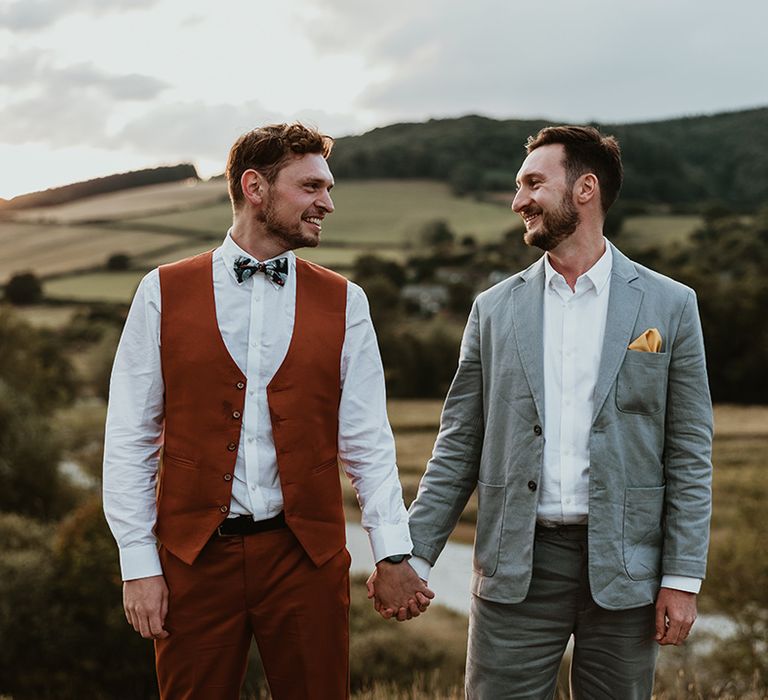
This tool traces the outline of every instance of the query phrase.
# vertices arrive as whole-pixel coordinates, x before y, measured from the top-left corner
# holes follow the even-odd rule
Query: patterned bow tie
[[[279,287],[284,287],[288,275],[288,261],[287,257],[283,257],[272,260],[265,263],[256,261],[244,256],[239,256],[235,259],[233,268],[239,284],[243,282],[258,272],[263,273],[271,281]]]

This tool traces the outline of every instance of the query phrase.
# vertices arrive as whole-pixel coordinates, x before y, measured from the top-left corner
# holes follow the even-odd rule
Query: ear
[[[259,206],[263,203],[263,198],[268,186],[266,179],[261,173],[253,169],[249,169],[244,171],[241,177],[240,183],[243,194],[246,200],[254,206]]]
[[[584,205],[588,203],[597,197],[599,200],[599,182],[596,176],[592,173],[586,173],[579,177],[574,185],[574,196],[577,203]]]

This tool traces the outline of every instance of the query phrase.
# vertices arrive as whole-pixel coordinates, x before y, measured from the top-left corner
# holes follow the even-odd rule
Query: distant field
[[[112,253],[128,253],[141,266],[151,267],[193,255],[219,245],[231,223],[230,203],[220,201],[227,191],[223,181],[203,183],[173,183],[147,187],[91,198],[63,206],[22,212],[17,216],[34,220],[42,217],[60,221],[110,221],[108,225],[54,225],[42,223],[0,222],[0,283],[5,282],[12,273],[33,269],[40,274],[65,274],[86,268],[103,266]],[[343,181],[332,191],[337,210],[326,219],[320,248],[300,251],[299,256],[342,271],[349,270],[358,256],[370,253],[401,262],[419,242],[419,231],[426,222],[444,218],[459,236],[472,234],[480,241],[494,241],[512,227],[519,226],[518,218],[505,205],[454,197],[446,185],[426,180]],[[661,246],[685,242],[701,220],[694,216],[658,216],[628,217],[621,237],[635,245]],[[83,299],[123,298],[122,294],[111,288],[98,292],[105,277],[81,278],[88,286],[74,296]],[[61,284],[70,292],[79,284],[79,280]]]
[[[619,245],[625,240],[639,247],[667,246],[673,243],[684,244],[689,240],[690,236],[702,223],[702,218],[697,216],[669,215],[652,215],[648,216],[626,217],[620,236]]]
[[[347,181],[337,184],[332,193],[337,210],[325,220],[323,236],[326,241],[339,241],[347,243],[399,245],[417,242],[414,237],[424,223],[437,219],[447,220],[458,235],[473,234],[479,240],[495,240],[508,228],[518,223],[506,206],[478,202],[470,198],[455,198],[445,184],[430,181],[385,180],[381,181]],[[132,224],[140,226],[169,226],[207,232],[220,231],[223,236],[231,222],[231,209],[228,203],[191,210],[133,219]]]
[[[83,301],[130,302],[140,281],[145,273],[141,272],[127,271],[129,272],[109,272],[85,274],[72,277],[51,280],[44,283],[44,294],[48,297],[56,299],[71,299]]]
[[[146,186],[87,198],[59,206],[22,210],[15,214],[15,219],[22,221],[52,221],[66,223],[82,221],[121,219],[130,216],[140,215],[145,212],[156,212],[170,209],[196,207],[207,205],[227,196],[226,183],[222,180],[210,182],[185,181]]]
[[[103,228],[79,226],[48,226],[40,224],[0,223],[0,281],[5,282],[13,273],[32,270],[37,274],[63,273],[94,266],[104,265],[112,253],[127,253],[134,255],[160,249],[184,240],[178,236],[134,231],[116,231]]]

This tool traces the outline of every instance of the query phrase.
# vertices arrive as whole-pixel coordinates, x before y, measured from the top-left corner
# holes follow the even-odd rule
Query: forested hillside
[[[671,205],[683,209],[722,204],[735,210],[751,210],[768,200],[768,107],[744,111],[636,124],[596,124],[602,131],[616,135],[621,143],[626,174],[622,200]],[[360,136],[339,139],[331,159],[336,178],[431,178],[449,182],[457,193],[513,189],[515,175],[524,153],[523,145],[527,137],[550,123],[543,120],[496,120],[477,115],[413,124],[398,124],[376,129]]]

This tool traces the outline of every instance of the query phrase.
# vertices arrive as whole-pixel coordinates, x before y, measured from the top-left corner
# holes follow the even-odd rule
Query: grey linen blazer
[[[590,462],[588,537],[589,578],[593,599],[606,609],[625,609],[653,603],[663,574],[704,578],[711,507],[711,468],[712,414],[701,330],[694,291],[631,261],[614,247],[605,337],[594,396],[594,414],[589,438]],[[488,602],[515,603],[525,599],[531,578],[538,481],[541,477],[544,438],[543,299],[545,276],[543,258],[476,297],[462,341],[459,365],[443,408],[439,433],[415,500],[409,511],[414,554],[435,563],[473,490],[479,491],[471,591]],[[649,328],[657,328],[663,338],[660,353],[628,350],[628,344]]]

